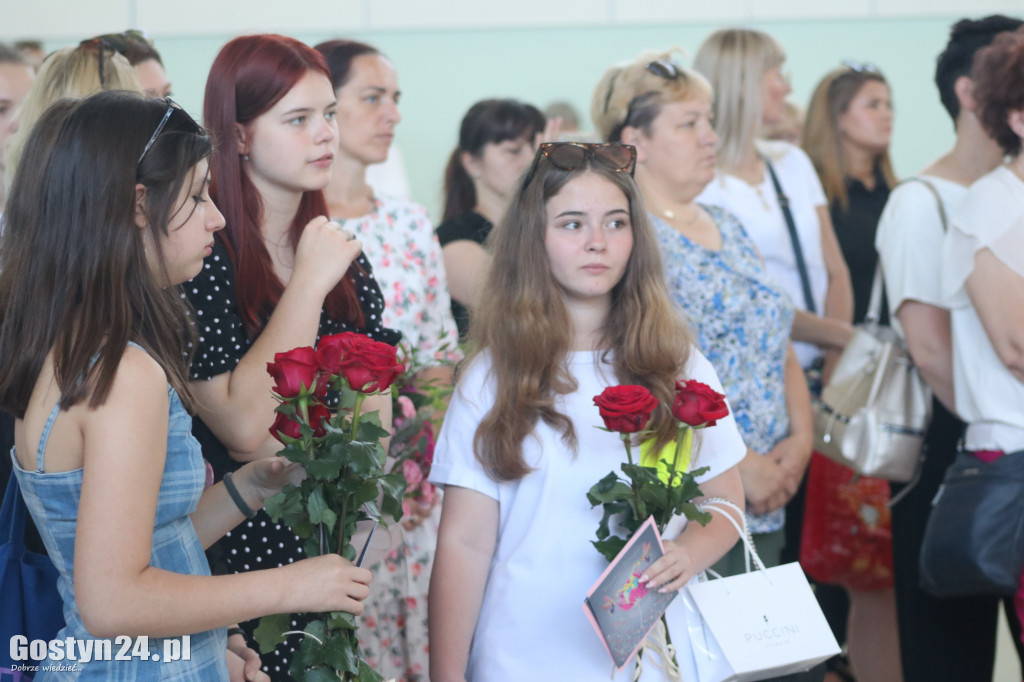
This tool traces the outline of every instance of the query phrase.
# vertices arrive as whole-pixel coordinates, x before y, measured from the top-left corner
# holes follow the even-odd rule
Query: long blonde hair
[[[489,352],[496,389],[494,403],[475,431],[474,454],[492,478],[499,481],[517,480],[532,471],[523,458],[522,442],[541,420],[559,432],[567,446],[575,451],[577,440],[571,419],[555,409],[555,396],[571,393],[578,385],[563,364],[573,342],[573,327],[559,287],[551,271],[545,246],[546,202],[582,172],[596,173],[619,187],[628,200],[633,233],[633,248],[622,278],[612,291],[611,309],[603,331],[603,352],[611,354],[615,376],[620,383],[645,385],[660,401],[651,422],[660,448],[676,435],[669,408],[674,396],[674,383],[688,364],[691,337],[667,290],[659,248],[633,177],[589,160],[574,171],[565,171],[541,160],[531,181],[516,195],[503,221],[492,231],[488,247],[494,257],[480,298],[487,303],[474,309],[470,329],[471,359]]]
[[[713,110],[716,132],[720,141],[717,156],[719,167],[727,171],[738,166],[759,135],[762,125],[764,76],[769,70],[782,66],[786,55],[780,44],[765,32],[746,29],[722,29],[709,36],[700,46],[694,60],[694,69],[705,76],[710,82],[714,93]]]
[[[56,51],[47,57],[40,68],[22,108],[19,129],[12,137],[7,147],[5,184],[9,188],[22,155],[24,146],[35,123],[52,104],[63,98],[81,99],[104,90],[124,90],[143,93],[135,70],[125,57],[97,39]],[[101,59],[103,66],[103,77],[99,76]]]
[[[807,114],[802,145],[816,169],[830,205],[837,201],[844,210],[850,206],[846,183],[848,169],[841,142],[838,120],[866,82],[875,81],[888,85],[883,75],[877,70],[859,70],[846,66],[828,72],[814,90]],[[888,150],[876,155],[873,168],[881,173],[888,187],[893,187],[897,181],[891,163]]]

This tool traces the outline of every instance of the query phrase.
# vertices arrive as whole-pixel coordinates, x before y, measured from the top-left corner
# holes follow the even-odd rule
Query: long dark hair
[[[135,220],[135,184],[146,186],[145,216],[157,262],[164,263],[161,245],[182,187],[196,165],[211,153],[211,141],[184,112],[173,110],[163,129],[140,163],[142,151],[169,108],[165,102],[123,92],[104,92],[82,101],[62,100],[49,109],[35,125],[25,147],[27,162],[18,167],[4,218],[4,232],[0,252],[0,407],[22,418],[47,354],[52,350],[62,410],[88,399],[89,407],[101,406],[107,397],[127,342],[132,341],[144,347],[161,366],[185,403],[190,404],[186,350],[192,329],[178,287],[162,288],[154,278],[146,256],[145,237]]]
[[[237,124],[247,125],[274,106],[308,72],[320,72],[329,79],[330,73],[322,55],[298,40],[274,34],[241,36],[227,43],[214,60],[206,86],[204,101],[204,122],[220,145],[211,162],[211,194],[226,219],[226,229],[216,236],[224,241],[236,274],[235,292],[240,314],[251,339],[259,335],[284,291],[284,286],[274,272],[272,260],[264,244],[261,228],[263,209],[261,196],[244,170],[235,146]],[[364,319],[351,277],[345,276],[327,296],[324,305],[332,319],[352,322],[356,326],[362,326]],[[328,214],[323,190],[304,192],[289,231],[291,243],[295,248],[306,224],[316,216]]]
[[[489,99],[478,102],[471,107],[463,118],[460,126],[459,143],[450,156],[445,173],[444,190],[444,209],[442,221],[447,221],[472,212],[477,202],[475,187],[461,160],[463,153],[480,156],[486,144],[499,144],[506,141],[524,138],[530,140],[545,129],[546,121],[544,116],[535,106],[512,99]]]
[[[356,41],[340,39],[334,39],[319,43],[313,48],[324,56],[329,70],[333,88],[336,92],[350,80],[352,63],[357,57],[365,55],[380,55],[379,51],[370,45]]]

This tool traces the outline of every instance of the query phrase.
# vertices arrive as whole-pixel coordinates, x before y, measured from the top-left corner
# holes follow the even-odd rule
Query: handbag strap
[[[909,182],[918,182],[925,186],[932,195],[935,198],[942,227],[944,233],[948,231],[948,220],[946,210],[940,194],[934,184],[920,176],[913,176],[898,183],[892,189]]]
[[[744,555],[746,572],[751,572],[751,557],[758,570],[765,571],[766,567],[757,553],[746,519],[745,513],[733,502],[724,498],[708,498],[697,506],[702,511],[716,511],[727,519],[737,532],[745,547]],[[727,510],[733,510],[736,514],[736,518]]]
[[[12,470],[0,510],[0,544],[23,544],[27,517],[27,508],[22,497],[15,472]]]
[[[771,178],[788,231],[801,281],[802,291],[807,311],[813,314],[818,314],[811,289],[809,277],[801,243],[789,205],[789,200],[782,188],[772,164],[766,157],[762,156],[762,159]]]

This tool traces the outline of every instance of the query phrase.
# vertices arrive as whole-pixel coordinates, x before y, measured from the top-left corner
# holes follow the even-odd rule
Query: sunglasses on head
[[[636,161],[636,150],[634,146],[620,143],[553,142],[541,144],[523,184],[523,190],[530,184],[541,162],[545,161],[556,168],[569,171],[575,171],[588,163],[597,163],[616,172],[628,172],[632,177]]]
[[[169,97],[166,97],[162,99],[166,103],[167,108],[163,116],[143,150],[137,163],[140,164],[152,147],[174,112],[178,111],[194,129],[194,133],[205,134],[199,125],[181,106]]]
[[[108,42],[104,37],[98,37],[82,41],[79,45],[79,48],[96,49],[98,75],[101,88],[106,88],[105,59],[104,53],[108,51],[112,53],[119,53],[116,47]]]
[[[875,74],[880,73],[879,68],[870,63],[864,62],[860,62],[850,59],[844,59],[840,61],[840,65],[847,68],[853,72],[858,73],[870,73]]]
[[[680,67],[672,61],[667,59],[657,59],[646,64],[645,69],[655,75],[667,80],[675,80],[685,76]],[[606,94],[604,105],[604,111],[607,112],[610,105],[610,100],[613,94],[615,82],[618,78],[621,71],[609,82],[608,90]],[[627,108],[627,121],[636,100],[648,93],[646,93],[633,98]]]

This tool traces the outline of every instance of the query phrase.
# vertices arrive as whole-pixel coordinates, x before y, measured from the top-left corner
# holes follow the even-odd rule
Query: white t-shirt
[[[746,231],[755,243],[769,273],[789,296],[798,309],[807,310],[801,280],[788,228],[770,175],[766,170],[764,180],[756,187],[735,176],[719,173],[697,198],[698,203],[722,206],[737,216]],[[783,141],[758,141],[758,149],[772,164],[789,204],[807,268],[812,296],[818,314],[822,315],[828,286],[828,278],[822,249],[821,228],[817,207],[827,206],[826,197],[811,161],[801,149]],[[801,366],[808,367],[821,352],[815,345],[803,342],[793,342]]]
[[[974,183],[956,212],[944,243],[942,294],[950,310],[953,343],[954,385],[957,412],[969,424],[964,443],[969,450],[989,449],[1010,452],[1024,449],[1024,384],[1013,376],[997,355],[966,292],[966,281],[974,269],[975,254],[985,248],[1020,276],[1024,278],[1024,184],[1008,167],[1000,166]]]
[[[892,191],[879,221],[875,243],[881,261],[893,327],[905,338],[901,324],[895,313],[904,301],[911,300],[942,308],[946,308],[941,289],[941,259],[945,231],[936,198],[921,181],[907,181]],[[948,222],[969,190],[966,186],[934,176],[922,175],[922,179],[930,183],[940,195]]]
[[[489,477],[474,456],[472,442],[478,425],[493,403],[494,389],[488,357],[480,356],[466,369],[453,396],[436,445],[430,480],[437,483],[476,490],[498,501],[500,509],[498,537],[472,646],[467,677],[470,681],[577,680],[608,680],[613,663],[581,609],[586,593],[608,565],[591,543],[602,515],[601,507],[591,508],[585,494],[598,481],[625,462],[625,452],[619,436],[599,429],[603,424],[592,398],[617,381],[609,364],[601,372],[595,364],[598,352],[571,352],[566,363],[578,383],[578,390],[555,401],[557,409],[572,419],[578,440],[577,455],[567,450],[558,433],[541,421],[523,443],[525,461],[536,469],[518,481],[498,483]],[[746,452],[732,414],[714,426],[700,431],[694,465],[712,467],[701,480],[708,480],[736,464]],[[711,364],[694,348],[687,375],[723,392]],[[685,638],[686,629],[672,626],[674,609],[683,609],[678,598],[668,610],[673,642]],[[631,680],[632,666],[628,666],[615,680]]]

